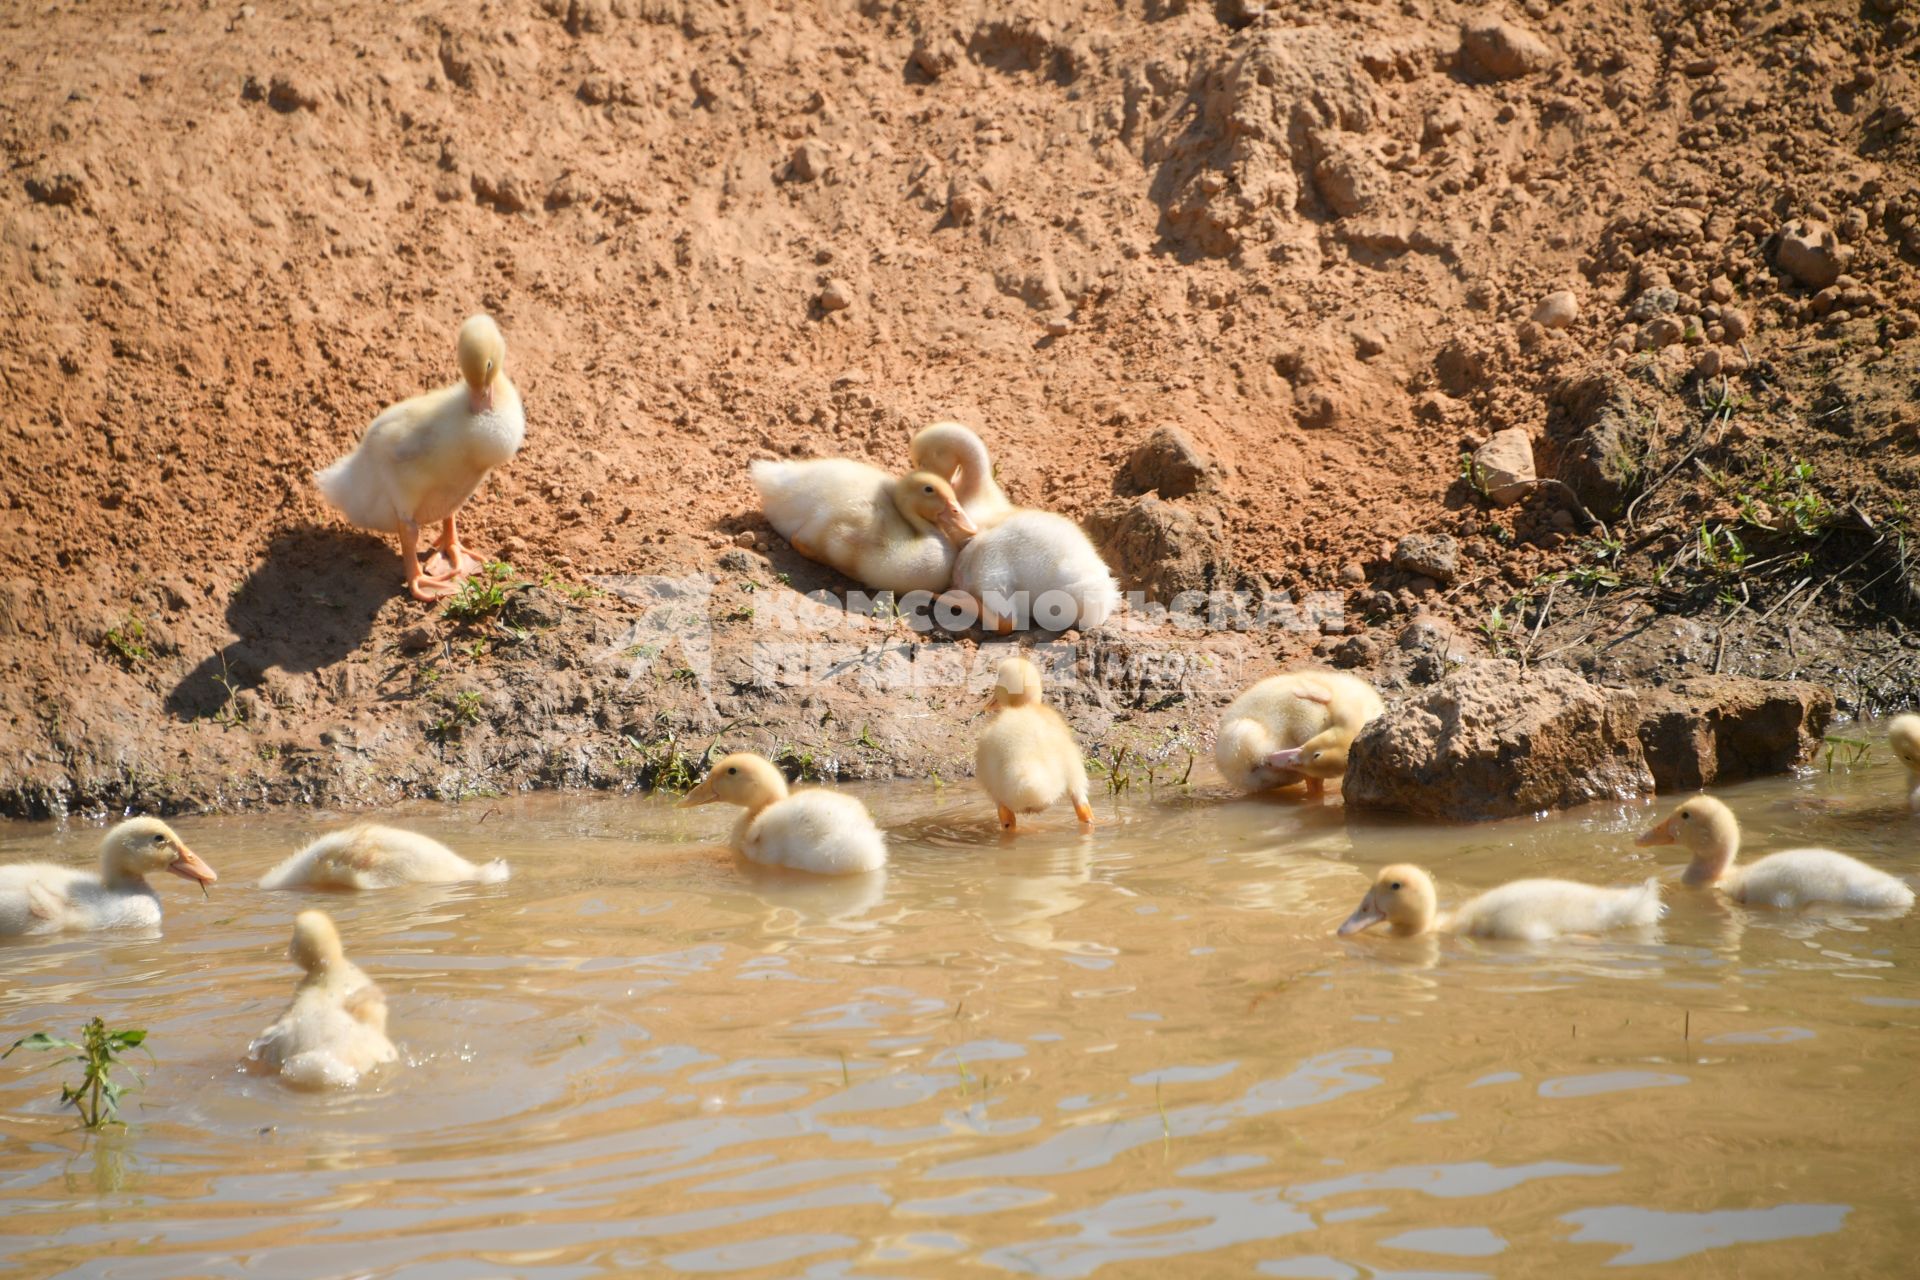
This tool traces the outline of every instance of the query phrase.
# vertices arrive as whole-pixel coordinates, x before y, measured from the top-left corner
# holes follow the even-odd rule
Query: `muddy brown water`
[[[475,856],[511,859],[509,884],[349,896],[264,894],[249,883],[335,815],[205,818],[177,825],[223,875],[210,900],[169,879],[164,934],[0,943],[0,1033],[73,1032],[89,1014],[148,1029],[153,1056],[121,1131],[90,1138],[55,1107],[58,1072],[18,1054],[0,1069],[0,1269],[10,1274],[114,1277],[717,1274],[755,1276],[1562,1275],[1612,1266],[1650,1275],[1901,1274],[1920,1243],[1920,1110],[1911,1097],[1920,1022],[1920,921],[1752,912],[1674,887],[1669,918],[1652,936],[1528,945],[1332,936],[1380,862],[1412,858],[1435,868],[1445,901],[1513,877],[1543,873],[1620,883],[1678,868],[1676,852],[1632,846],[1666,802],[1473,827],[1431,828],[1196,788],[1100,798],[1090,839],[1062,811],[1007,841],[970,785],[862,789],[893,842],[888,873],[845,882],[751,873],[711,848],[732,814],[642,798],[529,796],[395,814]],[[295,976],[284,955],[291,913],[319,897],[340,921],[351,955],[386,987],[403,1062],[357,1093],[302,1095],[238,1067],[250,1038],[280,1012]],[[1883,760],[1729,789],[1753,850],[1825,842],[1912,875],[1919,829]],[[0,828],[0,856],[91,860],[97,826]]]

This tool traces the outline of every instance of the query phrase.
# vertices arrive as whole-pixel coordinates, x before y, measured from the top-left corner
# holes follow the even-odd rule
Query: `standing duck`
[[[1560,879],[1528,879],[1511,882],[1474,897],[1451,913],[1438,912],[1435,884],[1427,871],[1407,863],[1383,868],[1359,906],[1337,930],[1341,936],[1352,935],[1384,922],[1395,936],[1410,937],[1436,930],[1499,940],[1542,941],[1566,934],[1596,934],[1618,929],[1649,927],[1665,914],[1656,877],[1637,886],[1613,888],[1593,886]]]
[[[1344,775],[1346,747],[1362,726],[1385,710],[1379,694],[1368,683],[1347,673],[1316,670],[1278,674],[1255,683],[1232,702],[1222,715],[1215,743],[1215,762],[1222,776],[1238,790],[1251,793],[1306,782],[1308,794],[1322,794],[1326,778]],[[1304,747],[1313,742],[1317,760],[1307,761]]]
[[[396,1060],[398,1053],[386,1034],[387,1008],[381,989],[345,957],[337,927],[325,911],[309,910],[297,914],[288,956],[305,971],[289,1008],[251,1043],[249,1058],[299,1088],[349,1088],[376,1065]]]
[[[1908,769],[1910,776],[1909,808],[1920,814],[1920,715],[1904,714],[1894,718],[1888,725],[1887,734],[1889,745],[1894,754]]]
[[[122,822],[109,831],[101,844],[98,873],[45,862],[33,862],[0,866],[0,937],[119,927],[150,927],[160,924],[160,899],[145,877],[163,870],[205,886],[218,880],[215,871],[196,855],[167,824],[148,816]]]
[[[1083,756],[1072,731],[1061,716],[1042,702],[1042,673],[1025,658],[1013,657],[1002,661],[986,708],[992,720],[977,742],[976,777],[983,790],[996,802],[1000,824],[1009,831],[1016,827],[1016,813],[1038,813],[1065,797],[1070,798],[1077,818],[1084,826],[1093,823]]]
[[[978,530],[961,506],[948,480],[929,472],[914,472],[898,478],[850,458],[797,461],[756,461],[750,465],[750,478],[760,492],[767,521],[802,555],[824,564],[871,588],[903,594],[916,590],[940,592],[950,583],[957,549]]]
[[[408,884],[442,884],[462,882],[499,883],[507,879],[510,871],[504,861],[496,860],[483,866],[474,864],[433,839],[417,833],[373,824],[363,824],[321,836],[276,866],[261,879],[259,887],[266,890],[301,888],[360,890],[385,888]]]
[[[962,507],[981,530],[991,528],[1012,513],[1013,509],[997,482],[987,450],[977,434],[962,424],[950,421],[934,424],[917,433],[910,444],[910,461],[915,470],[931,472],[951,481]]]
[[[1792,910],[1817,903],[1856,908],[1906,910],[1916,898],[1913,889],[1900,879],[1839,852],[1818,848],[1793,849],[1770,854],[1745,867],[1734,867],[1740,844],[1739,824],[1729,807],[1715,797],[1696,796],[1683,803],[1666,819],[1637,838],[1639,846],[1683,845],[1693,856],[1683,875],[1684,884],[1716,887],[1738,903]]]
[[[791,792],[783,774],[769,761],[754,753],[734,753],[719,759],[704,780],[680,801],[681,808],[723,801],[746,809],[729,835],[728,846],[755,863],[829,875],[869,872],[886,865],[886,843],[863,803],[851,796],[817,787]]]
[[[315,480],[326,499],[358,526],[399,537],[406,584],[414,598],[427,603],[454,593],[460,579],[482,565],[459,541],[456,514],[491,470],[514,458],[524,439],[524,418],[520,398],[504,371],[504,341],[493,319],[477,314],[461,325],[456,354],[463,381],[389,406],[368,427],[355,451],[316,474]],[[433,557],[424,569],[419,557],[421,526],[443,521]]]

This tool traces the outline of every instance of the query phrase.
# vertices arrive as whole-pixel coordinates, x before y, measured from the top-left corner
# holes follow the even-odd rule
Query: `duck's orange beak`
[[[183,844],[176,846],[176,856],[167,866],[168,871],[181,877],[204,885],[217,881],[217,873],[199,857]]]
[[[494,406],[494,388],[492,380],[481,386],[469,388],[469,403],[471,412],[476,413],[491,412]]]
[[[1674,820],[1671,816],[1664,821],[1640,835],[1635,842],[1638,846],[1658,846],[1678,844],[1677,836],[1674,829]]]
[[[1269,768],[1278,769],[1296,769],[1301,761],[1304,749],[1297,747],[1282,750],[1269,754],[1266,763]]]
[[[718,801],[719,797],[713,786],[712,778],[708,778],[690,791],[679,801],[676,807],[694,807]]]
[[[956,502],[948,505],[935,519],[936,526],[953,542],[960,543],[978,534],[978,527],[967,514]]]

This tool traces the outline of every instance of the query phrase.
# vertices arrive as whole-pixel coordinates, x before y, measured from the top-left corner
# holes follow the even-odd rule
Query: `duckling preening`
[[[950,583],[956,552],[978,529],[962,507],[949,481],[928,471],[896,477],[856,460],[836,458],[798,461],[755,461],[749,469],[769,523],[802,555],[824,564],[869,587],[901,594],[917,590],[940,592]]]
[[[337,926],[325,911],[309,910],[297,914],[288,955],[305,972],[286,1011],[254,1040],[248,1051],[250,1059],[298,1088],[349,1088],[376,1065],[396,1060],[398,1053],[387,1035],[387,1007],[382,990],[346,958]]]
[[[369,425],[355,451],[316,474],[315,479],[325,498],[357,526],[399,537],[406,584],[414,599],[429,602],[452,594],[461,578],[481,568],[481,561],[464,547],[458,535],[457,514],[491,470],[513,458],[524,440],[524,418],[520,397],[504,371],[505,345],[498,327],[488,315],[474,315],[461,326],[456,344],[462,381],[390,406]],[[423,568],[419,554],[422,525],[443,522],[433,556]]]

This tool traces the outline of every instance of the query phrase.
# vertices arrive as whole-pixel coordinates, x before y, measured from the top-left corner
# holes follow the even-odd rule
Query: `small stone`
[[[792,153],[789,163],[789,172],[794,179],[801,182],[812,182],[825,176],[829,162],[825,148],[817,141],[809,140],[800,144]]]
[[[1734,289],[1731,281],[1724,275],[1719,275],[1710,280],[1706,290],[1708,299],[1712,302],[1718,304],[1725,304],[1731,301],[1734,295]]]
[[[1045,323],[1045,331],[1051,337],[1062,337],[1072,332],[1074,327],[1073,322],[1069,316],[1055,316],[1049,318]]]
[[[1562,290],[1546,295],[1536,307],[1531,317],[1532,321],[1544,329],[1557,330],[1570,327],[1578,317],[1578,299],[1572,291]]]
[[[852,306],[854,299],[852,286],[841,278],[833,278],[828,280],[817,299],[820,310],[829,313],[843,311]]]
[[[1209,486],[1219,467],[1199,449],[1185,432],[1175,427],[1161,427],[1152,432],[1131,455],[1121,478],[1126,490],[1135,493],[1157,493],[1160,497],[1171,499],[1185,497]]]
[[[915,43],[910,56],[910,62],[931,80],[937,80],[955,68],[963,57],[963,51],[955,41],[947,37],[935,37],[931,39],[923,37]]]
[[[1357,357],[1363,360],[1371,359],[1383,353],[1386,349],[1385,337],[1376,329],[1363,325],[1354,327],[1351,332]]]
[[[1702,351],[1696,359],[1693,368],[1694,375],[1701,379],[1710,379],[1720,374],[1722,361],[1721,354],[1717,348],[1709,347]]]
[[[403,632],[398,642],[401,652],[410,654],[423,652],[432,647],[435,638],[432,628],[425,624],[417,624]]]
[[[1363,566],[1358,561],[1351,561],[1342,565],[1338,573],[1338,580],[1344,585],[1357,586],[1366,583],[1366,574]]]
[[[1721,310],[1720,325],[1724,332],[1726,341],[1736,343],[1743,339],[1751,329],[1751,322],[1747,313],[1740,308],[1728,307]]]
[[[1782,228],[1776,250],[1776,261],[1780,269],[1803,284],[1817,290],[1833,285],[1840,275],[1850,252],[1840,244],[1838,237],[1831,227],[1822,222],[1810,219],[1797,219]]]
[[[1644,324],[1659,316],[1670,314],[1677,309],[1680,299],[1678,292],[1669,286],[1660,285],[1643,289],[1627,310],[1626,317],[1631,323]]]
[[[1519,500],[1534,486],[1537,476],[1531,438],[1526,429],[1516,427],[1498,431],[1474,452],[1472,461],[1477,482],[1496,505],[1507,506]]]
[[[1443,584],[1452,581],[1458,570],[1459,543],[1452,535],[1409,534],[1401,538],[1393,552],[1392,563],[1395,568],[1413,575],[1422,576]]]
[[[738,533],[734,540],[736,546],[750,549],[755,547],[759,541],[756,531],[748,530]]]
[[[1640,332],[1639,345],[1647,349],[1657,349],[1679,342],[1685,337],[1686,329],[1680,320],[1671,315],[1663,315],[1646,324]]]
[[[1461,35],[1461,52],[1466,63],[1486,77],[1495,80],[1513,79],[1546,68],[1556,59],[1553,50],[1537,36],[1524,28],[1496,16],[1482,16],[1463,23]]]

